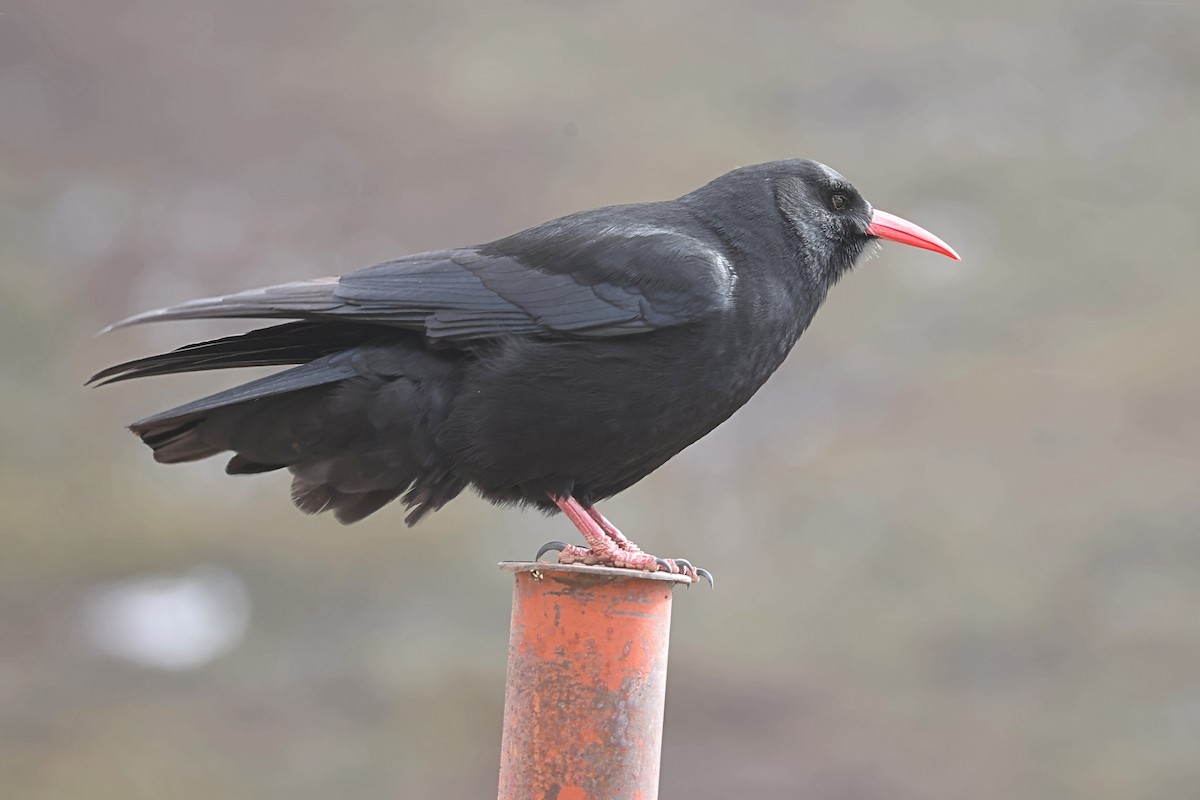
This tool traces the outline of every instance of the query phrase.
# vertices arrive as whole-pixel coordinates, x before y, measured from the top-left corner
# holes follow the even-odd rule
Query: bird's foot
[[[556,541],[548,543],[539,550],[535,560],[551,550],[559,550],[559,563],[574,563],[640,570],[652,572],[660,571],[687,576],[693,582],[703,579],[713,586],[712,573],[697,569],[686,559],[664,559],[645,553],[591,506],[584,506],[575,497],[549,496],[584,536],[590,547],[584,548]]]
[[[653,572],[660,571],[688,576],[694,583],[702,579],[712,587],[714,583],[711,573],[704,569],[695,567],[686,559],[670,559],[660,558],[643,552],[638,549],[630,550],[612,542],[598,550],[581,547],[559,541],[551,541],[543,545],[536,554],[535,561],[540,560],[547,552],[559,551],[558,564],[582,564],[592,566],[604,566]]]
[[[588,549],[560,541],[549,541],[540,547],[533,561],[540,561],[546,553],[554,551],[559,552],[558,563],[565,564],[583,564],[592,566],[601,564]]]
[[[691,578],[693,583],[703,579],[709,584],[710,588],[715,588],[713,576],[708,570],[694,567],[689,560],[681,558],[670,559],[656,558],[659,569],[678,574],[683,574]]]

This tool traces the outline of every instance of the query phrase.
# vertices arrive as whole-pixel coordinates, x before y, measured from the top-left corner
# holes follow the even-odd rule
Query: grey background
[[[160,468],[122,425],[235,380],[212,374],[85,391],[82,379],[112,363],[239,328],[191,323],[90,336],[124,314],[205,294],[345,271],[406,252],[484,241],[583,207],[676,196],[737,165],[796,155],[820,159],[847,175],[874,205],[925,225],[960,250],[963,264],[891,245],[840,284],[788,362],[742,413],[604,510],[650,551],[688,556],[717,573],[717,590],[677,593],[662,780],[664,798],[1180,798],[1200,785],[1200,442],[1195,197],[1200,168],[1200,6],[1193,2],[594,2],[389,2],[102,0],[84,3],[5,3],[0,12],[0,761],[5,798],[491,797],[496,781],[510,578],[492,566],[571,533],[565,522],[461,499],[412,531],[392,508],[351,529],[291,509],[284,475],[226,479],[218,462]]]

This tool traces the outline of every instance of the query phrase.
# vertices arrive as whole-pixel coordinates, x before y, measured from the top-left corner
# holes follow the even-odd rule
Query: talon
[[[708,571],[702,568],[696,568],[695,572],[697,579],[702,578],[708,582],[710,586],[710,589],[715,588],[712,574]]]
[[[676,558],[672,560],[682,573],[694,576],[696,571],[695,569],[689,560],[682,558]]]
[[[550,541],[542,545],[535,556],[535,562],[540,561],[545,554],[552,551],[561,552],[570,546],[567,543],[555,540],[556,541]]]
[[[673,560],[655,557],[655,561],[659,568],[671,574],[677,574],[679,570],[672,561]]]

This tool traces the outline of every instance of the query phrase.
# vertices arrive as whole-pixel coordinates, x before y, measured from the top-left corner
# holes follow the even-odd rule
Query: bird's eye
[[[845,194],[833,194],[831,198],[831,204],[834,210],[841,210],[845,207],[847,198]]]

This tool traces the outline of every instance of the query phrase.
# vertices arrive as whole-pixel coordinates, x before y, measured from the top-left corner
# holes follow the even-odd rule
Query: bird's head
[[[956,252],[935,235],[904,219],[872,207],[847,179],[829,167],[811,160],[793,160],[772,163],[772,184],[775,202],[788,226],[800,241],[805,252],[804,264],[814,282],[827,289],[851,267],[870,242],[878,239],[890,240],[940,253],[956,260],[960,260]]]

